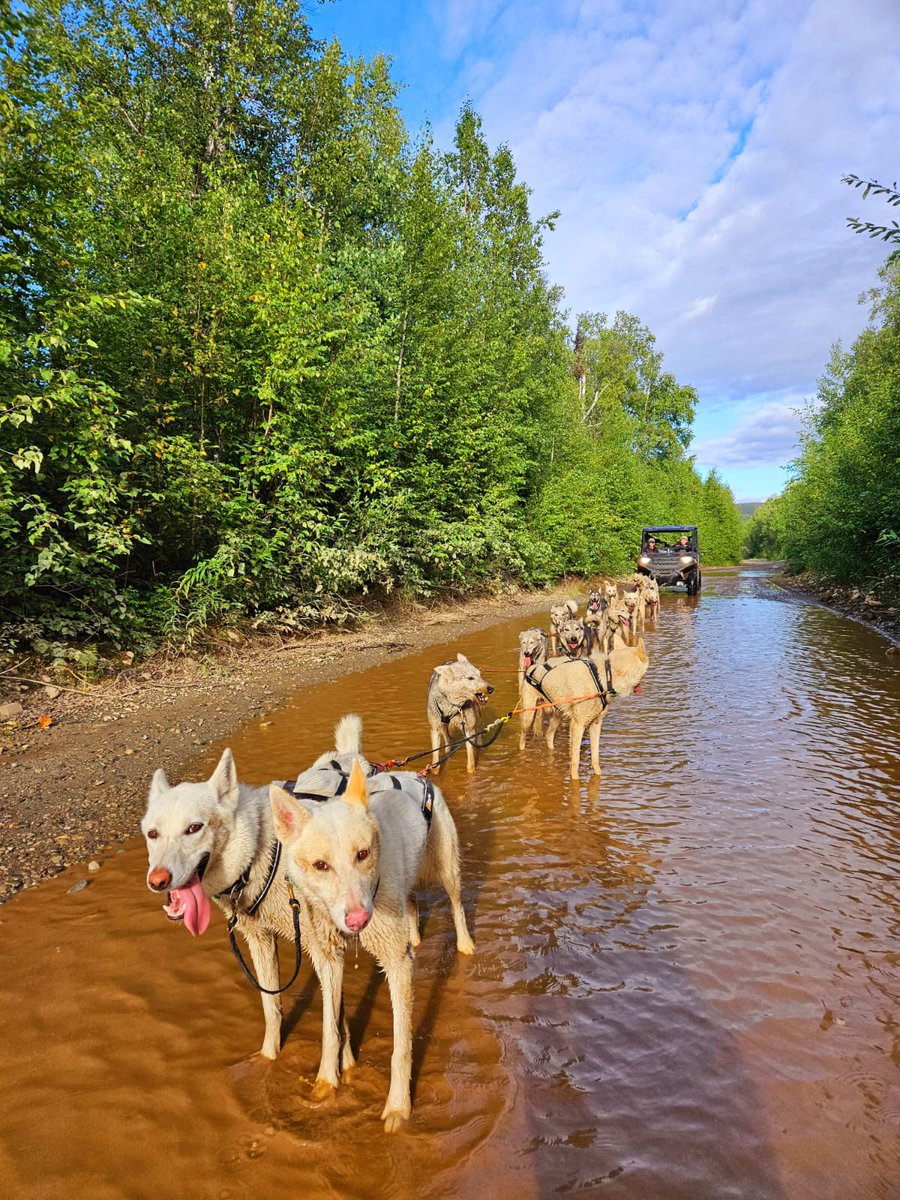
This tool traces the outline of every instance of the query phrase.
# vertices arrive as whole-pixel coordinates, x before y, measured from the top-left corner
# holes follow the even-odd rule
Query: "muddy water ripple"
[[[446,900],[437,892],[421,896],[425,930],[417,961],[413,1119],[405,1133],[386,1139],[378,1117],[387,1089],[392,1024],[387,990],[366,954],[348,957],[346,994],[360,1066],[332,1102],[317,1105],[309,1098],[318,1060],[321,1001],[307,965],[288,995],[285,1050],[274,1065],[256,1058],[263,1026],[259,1002],[232,962],[219,912],[204,939],[167,923],[144,883],[143,842],[110,853],[97,876],[76,868],[0,908],[3,1115],[0,1119],[0,1193],[24,1200],[152,1198],[169,1193],[192,1200],[299,1195],[363,1198],[604,1196],[632,1200],[896,1200],[900,1193],[900,992],[897,869],[900,852],[900,673],[877,632],[773,590],[759,572],[710,577],[700,598],[665,595],[660,622],[646,633],[651,664],[641,696],[617,700],[601,736],[602,781],[570,782],[564,737],[550,756],[541,742],[518,754],[516,733],[503,734],[470,779],[460,755],[440,778],[460,831],[475,960],[456,956]],[[377,760],[425,746],[424,696],[431,667],[459,648],[492,673],[497,714],[513,707],[516,634],[529,621],[520,619],[308,691],[230,738],[242,777],[255,784],[291,775],[330,745],[335,719],[349,709],[362,714],[367,752]],[[221,746],[196,768],[210,769]]]

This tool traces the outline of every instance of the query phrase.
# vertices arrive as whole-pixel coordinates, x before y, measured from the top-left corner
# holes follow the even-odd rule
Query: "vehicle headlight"
[[[691,564],[695,561],[692,555],[682,555],[679,560],[682,566],[686,566]]]
[[[639,559],[639,563],[644,566],[650,565],[650,559],[648,555],[641,555]]]

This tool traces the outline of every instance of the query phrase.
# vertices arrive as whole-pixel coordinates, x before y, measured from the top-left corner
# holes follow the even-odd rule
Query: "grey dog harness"
[[[320,803],[342,795],[346,789],[349,775],[336,761],[332,760],[328,765],[340,775],[340,781],[336,790],[332,793],[294,791],[297,780],[281,782],[280,786],[296,798],[311,800]],[[416,778],[422,786],[423,793],[420,810],[429,828],[432,820],[435,794],[433,785],[427,777],[420,776]],[[394,775],[385,775],[394,790],[403,791],[403,781]],[[379,773],[374,766],[370,766],[367,776],[370,778]]]
[[[570,659],[571,662],[581,662],[587,666],[597,690],[597,695],[604,710],[608,706],[610,698],[617,695],[613,685],[611,664],[608,654],[604,659],[606,679],[606,687],[601,681],[595,660],[590,657],[582,657]],[[559,663],[555,664],[544,663],[527,669],[524,674],[525,681],[542,695],[553,707],[557,707],[542,685],[548,674],[558,666],[564,665]],[[539,677],[534,673],[539,669],[543,672]]]

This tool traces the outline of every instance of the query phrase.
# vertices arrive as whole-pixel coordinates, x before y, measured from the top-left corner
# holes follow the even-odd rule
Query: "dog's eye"
[[[361,848],[357,853],[356,858],[358,862],[361,862],[368,858],[369,854],[369,850],[366,848]]]
[[[313,864],[314,868],[319,871],[325,872],[329,870],[329,864],[322,860],[316,860]]]
[[[190,825],[185,831],[187,835],[192,835],[198,833],[203,827],[203,823],[195,822]]]
[[[156,839],[160,836],[156,829],[150,829],[146,834],[147,839]]]

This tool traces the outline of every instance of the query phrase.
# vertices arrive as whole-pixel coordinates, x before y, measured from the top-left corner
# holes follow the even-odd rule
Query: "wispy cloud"
[[[873,281],[883,250],[846,232],[845,218],[860,202],[839,181],[848,169],[891,179],[896,175],[896,130],[900,124],[900,47],[894,1],[865,0],[850,19],[840,0],[756,0],[663,6],[614,0],[587,0],[577,5],[530,5],[533,26],[518,25],[517,40],[502,48],[494,82],[472,94],[492,141],[509,141],[523,177],[534,185],[534,211],[562,210],[557,232],[546,241],[552,279],[562,282],[572,311],[629,309],[651,326],[672,370],[699,388],[702,404],[764,392],[813,391],[835,337],[852,338],[866,320],[856,295]],[[497,15],[495,33],[508,14]]]
[[[706,469],[714,466],[743,468],[781,465],[796,457],[803,412],[809,405],[807,398],[798,396],[758,403],[744,401],[736,422],[728,432],[719,435],[698,438],[691,446],[691,451],[699,465]]]

